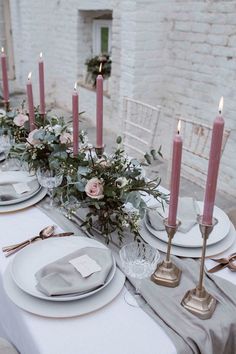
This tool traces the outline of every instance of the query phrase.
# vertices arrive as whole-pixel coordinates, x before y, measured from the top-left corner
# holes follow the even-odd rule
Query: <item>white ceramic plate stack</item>
[[[94,311],[104,306],[111,301],[119,294],[124,284],[125,278],[123,274],[116,268],[116,264],[113,257],[113,265],[104,285],[94,290],[82,294],[58,296],[47,296],[36,289],[36,282],[35,273],[44,266],[81,248],[88,247],[94,247],[105,248],[107,247],[95,240],[84,237],[75,236],[60,238],[52,238],[34,243],[28,246],[16,254],[13,260],[6,269],[4,276],[4,286],[8,295],[15,304],[27,311],[39,315],[47,317],[72,317],[77,316]]]
[[[235,230],[228,217],[222,210],[215,206],[214,211],[214,216],[218,221],[217,225],[214,228],[208,239],[207,243],[206,256],[211,257],[226,251],[233,243],[235,238]],[[202,247],[203,242],[202,239],[198,224],[196,224],[191,230],[185,233],[179,232],[176,233],[172,241],[171,253],[176,256],[197,258],[201,257]],[[150,224],[146,216],[141,223],[141,235],[146,242],[161,251],[166,252],[168,239],[167,235],[165,231],[156,231]],[[198,202],[200,213],[203,209],[203,202]]]
[[[2,171],[0,175],[0,213],[4,213],[9,212],[20,210],[26,208],[35,204],[45,197],[46,193],[47,193],[47,189],[41,187],[39,184],[35,175],[31,175],[25,171]],[[13,184],[17,184],[20,183],[26,183],[30,190],[22,194],[18,194],[14,191]]]

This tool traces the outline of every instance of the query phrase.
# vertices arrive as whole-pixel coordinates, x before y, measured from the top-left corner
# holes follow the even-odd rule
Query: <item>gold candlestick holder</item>
[[[167,251],[166,258],[163,262],[158,265],[155,271],[151,276],[151,280],[157,284],[160,285],[168,287],[174,287],[178,286],[179,283],[181,278],[181,270],[171,261],[170,256],[171,246],[172,240],[180,224],[180,220],[179,222],[178,220],[176,226],[169,226],[168,221],[167,217],[164,221],[165,228],[168,236],[168,246]]]
[[[100,159],[102,156],[104,152],[104,146],[100,147],[95,147],[95,151],[98,158]]]
[[[202,319],[207,319],[211,318],[216,306],[216,299],[210,294],[206,291],[203,285],[204,271],[205,259],[207,240],[214,227],[218,223],[217,219],[213,218],[213,223],[210,225],[203,224],[202,220],[202,216],[198,216],[198,220],[200,231],[202,235],[203,240],[203,244],[201,260],[199,281],[197,287],[193,289],[188,291],[185,295],[181,303],[181,305],[196,316]]]
[[[10,101],[8,100],[9,101],[4,101],[4,108],[6,112],[9,112],[10,110]]]

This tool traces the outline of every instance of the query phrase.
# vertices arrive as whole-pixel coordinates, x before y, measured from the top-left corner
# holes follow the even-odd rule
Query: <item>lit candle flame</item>
[[[101,61],[99,69],[99,73],[101,73],[102,69],[102,63]]]
[[[30,80],[32,75],[32,73],[31,71],[28,75],[28,80]]]
[[[40,55],[40,59],[42,59],[43,55],[41,51],[39,57]]]
[[[178,123],[177,130],[178,134],[180,134],[181,124],[181,120],[179,120]]]
[[[4,53],[4,47],[1,47],[1,52]]]
[[[219,103],[219,114],[222,114],[223,108],[224,100],[223,96],[222,96]]]
[[[74,87],[74,91],[77,91],[77,82],[75,82]]]

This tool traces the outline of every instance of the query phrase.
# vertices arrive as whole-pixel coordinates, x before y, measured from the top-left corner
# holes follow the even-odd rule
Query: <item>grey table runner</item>
[[[181,282],[179,286],[175,288],[168,288],[156,285],[148,279],[143,280],[141,286],[141,293],[147,303],[143,308],[165,331],[169,336],[174,344],[179,354],[236,354],[236,287],[231,283],[214,275],[206,275],[205,280],[205,288],[218,300],[216,310],[212,318],[208,320],[201,320],[196,317],[184,309],[180,304],[183,297],[187,290],[194,288],[197,284],[199,272],[199,262],[191,259],[180,259],[174,256],[173,258],[177,266],[183,270]],[[68,220],[58,211],[45,209],[45,200],[37,206],[44,212],[62,228],[68,231],[75,231],[78,235],[78,228],[75,224]],[[110,246],[119,265],[120,262],[117,248],[111,244]],[[129,279],[131,283],[134,283],[133,279]],[[101,235],[97,237],[101,240]]]

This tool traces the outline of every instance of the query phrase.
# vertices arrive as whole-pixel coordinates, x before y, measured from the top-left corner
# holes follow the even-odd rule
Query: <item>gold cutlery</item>
[[[7,257],[11,255],[25,247],[30,244],[36,241],[41,240],[47,239],[51,237],[61,237],[70,236],[74,234],[73,232],[67,232],[55,234],[54,231],[55,231],[55,227],[53,226],[47,226],[39,232],[39,235],[33,237],[20,243],[15,244],[3,247],[2,250],[5,254],[6,258]]]
[[[214,273],[218,271],[227,267],[231,270],[231,271],[236,272],[236,252],[230,255],[230,256],[226,258],[212,259],[214,261],[218,263],[220,263],[209,270],[207,271],[210,273]]]

